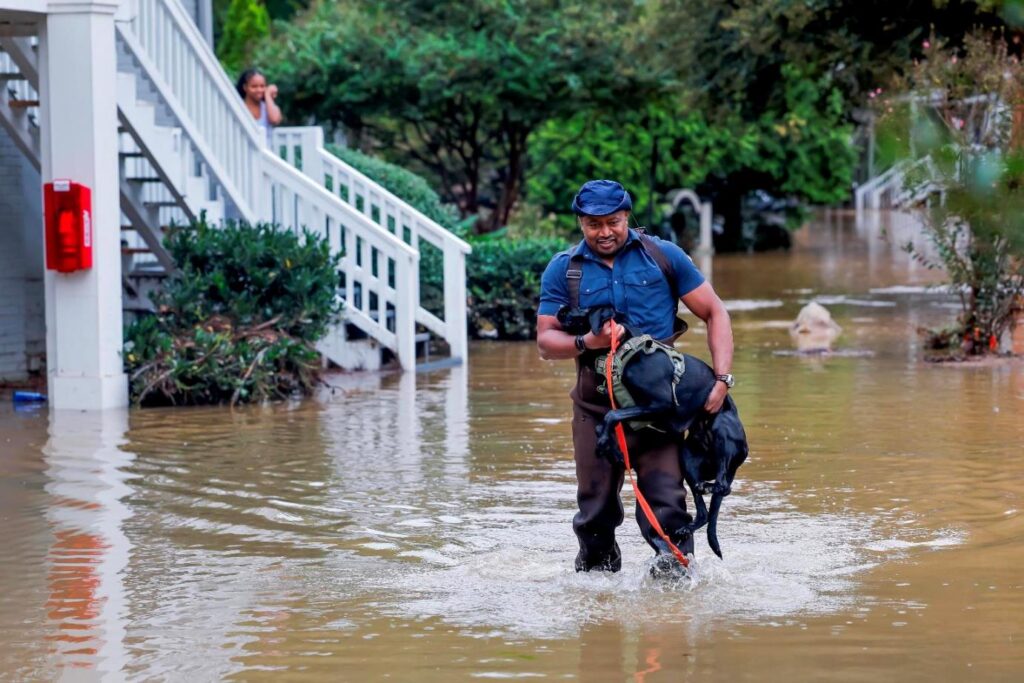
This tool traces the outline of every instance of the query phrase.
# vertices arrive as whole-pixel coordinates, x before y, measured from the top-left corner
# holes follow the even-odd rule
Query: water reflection
[[[0,407],[0,546],[4,553],[0,584],[0,675],[14,679],[267,679],[439,680],[523,676],[601,680],[741,679],[752,671],[782,679],[876,678],[916,671],[922,679],[969,674],[987,680],[1013,680],[1024,668],[1024,652],[1015,647],[1024,607],[1019,568],[1024,560],[1024,364],[971,368],[922,365],[912,327],[944,320],[950,296],[927,288],[936,275],[916,268],[887,238],[902,228],[860,227],[836,212],[798,235],[792,253],[716,256],[716,288],[732,303],[737,342],[735,392],[753,450],[720,519],[725,562],[713,558],[701,538],[695,580],[669,585],[652,582],[644,572],[650,553],[629,519],[619,535],[625,571],[589,577],[572,572],[574,492],[568,401],[572,364],[540,362],[532,344],[475,343],[468,367],[420,374],[339,375],[314,401],[239,409],[146,410],[110,417],[16,415]],[[788,328],[802,306],[824,298],[843,332],[836,346],[870,354],[809,359],[775,355],[791,346]],[[702,327],[696,324],[680,343],[684,350],[707,357]]]
[[[45,604],[50,627],[46,638],[57,670],[78,669],[95,670],[102,679],[120,680],[126,661],[125,640],[128,608],[122,573],[128,564],[130,544],[121,526],[132,514],[122,500],[131,491],[125,469],[133,458],[120,448],[128,425],[127,412],[111,410],[100,413],[54,411],[50,416],[49,439],[43,450],[48,481],[45,487],[50,499],[46,512],[52,538],[47,558],[47,580],[48,598]]]

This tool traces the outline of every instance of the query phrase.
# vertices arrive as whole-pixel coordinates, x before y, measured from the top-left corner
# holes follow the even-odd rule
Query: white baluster
[[[468,350],[466,310],[465,254],[454,241],[446,241],[443,247],[444,261],[444,319],[447,332],[445,336],[450,348],[451,356],[466,362]]]

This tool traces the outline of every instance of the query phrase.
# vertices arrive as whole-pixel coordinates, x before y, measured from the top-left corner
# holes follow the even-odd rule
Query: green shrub
[[[476,336],[495,337],[501,339],[530,339],[535,335],[536,319],[541,277],[552,256],[568,246],[568,242],[557,238],[536,238],[510,239],[501,231],[473,242],[473,251],[467,259],[467,288],[469,296],[469,330]]]
[[[1024,105],[1024,66],[998,32],[977,31],[966,36],[962,47],[954,48],[932,34],[921,59],[916,61],[886,99],[879,99],[880,129],[889,138],[884,147],[891,151],[912,151],[930,156],[930,171],[907,177],[908,190],[930,185],[942,188],[944,201],[933,201],[921,214],[924,220],[917,242],[908,242],[904,248],[928,268],[944,271],[951,289],[960,298],[960,313],[955,325],[925,332],[929,349],[945,351],[935,359],[998,352],[1001,337],[1012,325],[1013,309],[1024,293],[1024,153],[1016,143],[1024,132],[1017,114]],[[932,244],[930,251],[920,244],[926,240]],[[908,93],[916,95],[913,108]]]
[[[202,222],[172,232],[164,242],[180,270],[154,298],[158,313],[140,319],[127,328],[124,357],[133,402],[138,405],[231,403],[268,400],[311,391],[319,380],[320,360],[313,344],[324,335],[340,310],[336,289],[340,255],[331,255],[327,241],[307,232],[303,237],[266,225],[228,224],[218,230]]]

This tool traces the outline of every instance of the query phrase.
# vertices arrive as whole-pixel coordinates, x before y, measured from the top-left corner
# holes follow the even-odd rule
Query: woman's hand
[[[272,101],[277,98],[278,92],[278,88],[275,84],[271,84],[267,86],[265,93],[265,97]]]

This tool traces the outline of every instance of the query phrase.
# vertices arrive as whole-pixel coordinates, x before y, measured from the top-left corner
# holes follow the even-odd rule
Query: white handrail
[[[940,175],[930,154],[915,160],[904,159],[896,163],[886,171],[858,187],[855,193],[855,207],[858,212],[867,206],[873,209],[881,208],[883,196],[888,193],[890,197],[888,205],[891,208],[900,208],[917,202],[935,192],[943,193],[942,183],[935,181]],[[927,168],[928,178],[911,189],[907,187],[908,177],[920,167]]]
[[[255,212],[258,168],[264,144],[234,87],[179,0],[136,0],[137,11],[131,22],[118,22],[119,34],[147,75],[161,93],[181,126],[243,217],[251,221],[256,220]]]
[[[298,232],[305,229],[327,239],[333,252],[344,250],[340,270],[345,276],[345,316],[396,354],[403,368],[412,368],[415,364],[415,327],[414,312],[417,299],[419,254],[410,246],[373,224],[370,220],[268,150],[262,150],[261,216],[284,228]]]
[[[871,196],[873,203],[877,203],[874,195],[878,192],[880,187],[889,183],[895,175],[901,172],[902,167],[906,165],[907,161],[900,161],[895,164],[885,171],[857,187],[855,194],[855,205],[857,210],[863,209],[866,203],[866,198]],[[878,208],[877,205],[872,208]]]
[[[327,151],[324,145],[322,128],[315,126],[302,127],[280,127],[274,129],[272,147],[277,152],[284,150],[283,158],[296,167],[302,166],[303,173],[315,179],[317,171],[326,173],[331,170],[338,171],[346,181],[346,186],[356,189],[366,188],[367,193],[382,200],[375,205],[402,206],[402,213],[417,223],[417,235],[421,234],[429,241],[438,246],[445,241],[450,241],[466,254],[471,253],[472,247],[456,235],[356,169]],[[322,160],[317,167],[304,165],[318,160],[309,158],[305,150],[317,150]],[[368,216],[371,212],[371,202],[367,202],[363,210]],[[296,156],[296,149],[304,150],[301,159]]]
[[[421,305],[417,298],[416,321],[449,343],[451,357],[465,360],[467,352],[465,258],[471,251],[470,245],[380,185],[324,149],[322,128],[316,127],[286,127],[274,130],[271,147],[287,161],[316,182],[323,184],[371,221],[421,252],[421,240],[440,250],[443,257],[444,309],[442,318]]]
[[[934,162],[929,154],[911,163],[904,173],[898,188],[899,192],[893,197],[892,204],[894,208],[904,208],[909,205],[915,204],[936,192],[942,192],[942,185],[935,180],[940,177]],[[911,186],[908,183],[907,179],[918,167],[924,167],[927,171],[927,177]]]
[[[403,368],[414,368],[416,323],[423,325],[448,341],[453,357],[464,361],[467,352],[466,323],[465,255],[470,251],[469,245],[325,151],[320,128],[301,129],[303,157],[282,160],[268,147],[230,81],[179,0],[136,0],[137,13],[128,21],[118,23],[118,32],[125,46],[160,93],[179,126],[241,217],[251,222],[269,221],[291,230],[307,229],[327,238],[333,251],[344,251],[339,271],[344,277],[345,318],[395,352]],[[419,268],[421,240],[441,250],[444,260],[444,304],[443,319],[420,305]],[[337,191],[344,187],[350,203],[324,187],[329,176]],[[276,138],[292,146],[286,130]],[[365,198],[359,208],[357,197]],[[302,165],[302,173],[292,165]]]

